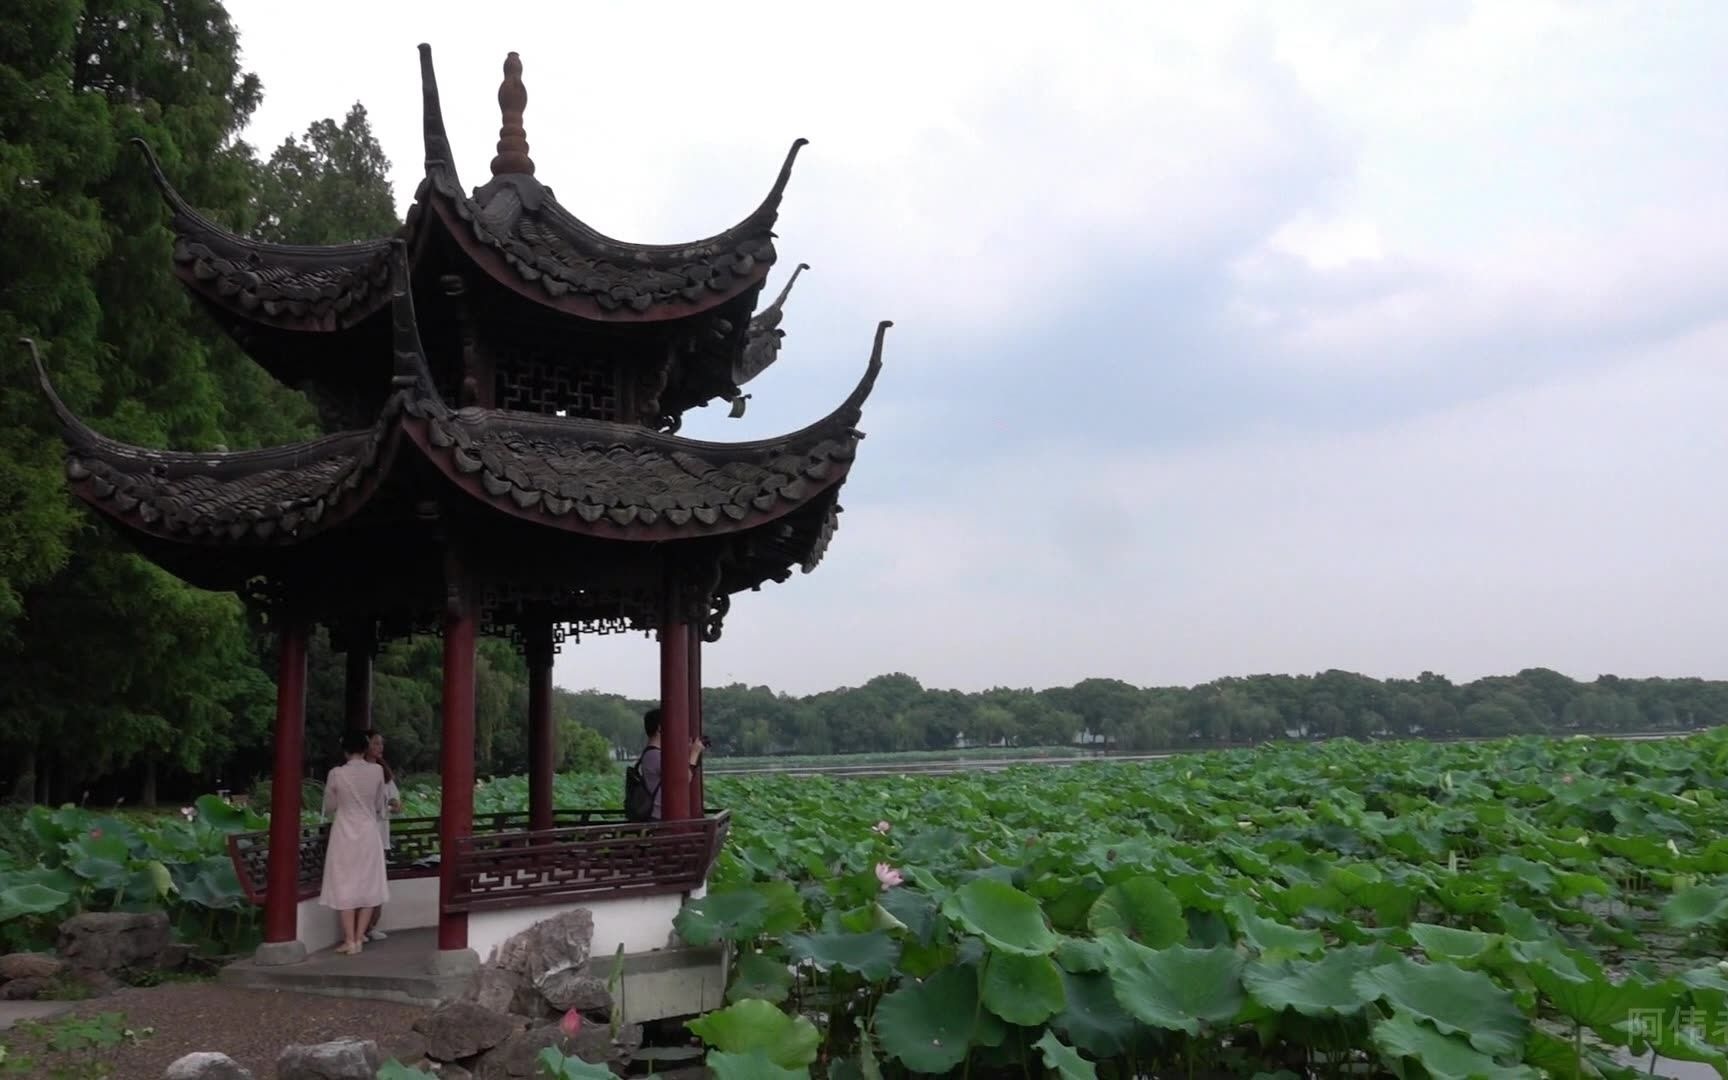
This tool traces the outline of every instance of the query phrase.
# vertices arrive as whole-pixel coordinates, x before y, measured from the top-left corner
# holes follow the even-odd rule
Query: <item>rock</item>
[[[368,1040],[343,1039],[325,1043],[310,1045],[289,1045],[282,1050],[277,1060],[277,1080],[373,1080],[385,1060],[377,1044]]]
[[[89,971],[114,971],[122,968],[154,966],[163,952],[173,942],[168,916],[162,912],[143,913],[89,912],[67,919],[59,928],[58,952],[73,969]]]
[[[190,944],[174,942],[167,945],[157,957],[156,966],[160,971],[176,971],[186,966],[192,957],[194,950]]]
[[[509,1013],[537,1020],[547,1017],[549,1008],[537,992],[522,975],[490,965],[481,967],[459,1000],[471,1002],[496,1012]]]
[[[552,1008],[561,1013],[570,1009],[586,1012],[610,1011],[613,1006],[613,998],[604,980],[576,969],[569,969],[546,976],[538,986],[540,994]]]
[[[431,1067],[432,1074],[445,1080],[474,1080],[474,1074],[463,1066],[451,1063],[433,1063]]]
[[[614,1043],[608,1025],[585,1022],[576,1036],[566,1035],[560,1023],[545,1024],[514,1036],[480,1058],[473,1066],[475,1080],[523,1080],[540,1076],[539,1056],[547,1047],[555,1047],[565,1054],[593,1064],[620,1064],[626,1062],[640,1044],[641,1028],[632,1024],[620,1030],[618,1042]]]
[[[77,982],[84,986],[90,995],[94,997],[105,996],[126,988],[127,984],[121,979],[105,971],[92,970],[88,971],[74,971],[73,976]]]
[[[412,1029],[426,1037],[427,1043],[426,1055],[435,1061],[456,1062],[472,1057],[499,1045],[522,1029],[524,1025],[517,1018],[467,1001],[456,1001],[442,1006],[415,1022]]]
[[[404,1064],[410,1064],[427,1058],[428,1040],[418,1032],[409,1031],[390,1038],[382,1043],[380,1049],[386,1060],[394,1059]]]
[[[474,1080],[524,1080],[540,1075],[539,1056],[547,1047],[556,1047],[567,1056],[576,1052],[576,1041],[565,1036],[559,1025],[555,1023],[541,1026],[513,1036],[481,1058],[474,1065]],[[602,1058],[583,1058],[598,1063]]]
[[[16,1001],[33,1000],[51,988],[53,984],[52,980],[44,978],[18,978],[0,985],[0,1000]]]
[[[199,1052],[183,1056],[170,1064],[164,1074],[163,1080],[254,1080],[253,1074],[225,1054],[214,1052]]]
[[[16,953],[0,956],[0,982],[22,979],[52,979],[64,972],[65,964],[58,957],[47,953]]]
[[[542,921],[508,939],[496,948],[489,961],[494,967],[517,973],[538,987],[548,975],[585,966],[589,958],[593,934],[593,919],[590,910],[577,908]]]

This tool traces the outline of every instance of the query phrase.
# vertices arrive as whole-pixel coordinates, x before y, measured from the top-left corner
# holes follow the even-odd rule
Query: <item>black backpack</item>
[[[649,788],[642,774],[641,765],[648,751],[655,748],[651,747],[644,750],[635,763],[627,767],[624,811],[627,820],[635,822],[652,820],[655,800],[659,787]]]

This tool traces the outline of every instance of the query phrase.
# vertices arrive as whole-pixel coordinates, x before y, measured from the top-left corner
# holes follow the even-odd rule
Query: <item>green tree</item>
[[[388,175],[390,163],[372,131],[366,109],[356,101],[340,124],[331,118],[313,122],[302,137],[288,137],[259,169],[255,199],[255,237],[272,242],[294,244],[339,244],[382,237],[394,233],[400,224]]]
[[[169,3],[150,0],[32,0],[0,12],[0,210],[5,213],[0,239],[0,334],[38,337],[64,396],[102,432],[143,445],[208,448],[228,441],[207,339],[191,328],[191,306],[173,277],[163,206],[129,138],[145,137],[172,168],[197,161],[186,194],[233,223],[245,216],[251,153],[235,136],[259,101],[258,82],[239,67],[236,35],[221,5],[203,0]],[[8,344],[4,373],[5,463],[0,476],[0,669],[31,673],[0,686],[0,733],[19,788],[36,787],[38,795],[69,795],[107,770],[137,763],[148,781],[159,761],[197,770],[219,752],[232,717],[256,715],[261,687],[243,671],[245,623],[235,600],[196,593],[141,562],[105,531],[88,528],[62,487],[51,421],[27,367]],[[32,775],[41,764],[55,773],[52,783]],[[112,650],[90,647],[91,639],[107,639]]]

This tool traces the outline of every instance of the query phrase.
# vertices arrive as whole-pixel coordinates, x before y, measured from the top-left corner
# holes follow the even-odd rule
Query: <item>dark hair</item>
[[[643,718],[645,735],[650,738],[659,734],[662,721],[661,708],[656,707],[648,709],[644,714]]]
[[[345,754],[364,754],[369,746],[370,738],[367,732],[350,728],[343,732],[341,745]]]
[[[394,771],[381,755],[376,763],[382,768],[386,783],[395,783]],[[377,728],[367,729],[368,751],[371,739],[382,739],[382,733]]]

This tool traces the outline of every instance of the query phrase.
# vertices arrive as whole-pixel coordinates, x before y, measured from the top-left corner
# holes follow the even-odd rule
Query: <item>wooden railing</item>
[[[454,893],[442,906],[446,912],[486,911],[604,897],[639,896],[686,892],[702,886],[730,828],[729,812],[722,812],[700,819],[646,823],[628,822],[597,823],[545,830],[479,834],[457,840],[457,881]]]
[[[710,810],[705,819],[671,822],[628,823],[618,809],[556,809],[553,830],[531,831],[527,812],[475,814],[474,835],[460,839],[456,858],[462,859],[463,906],[451,905],[451,911],[516,906],[520,894],[537,897],[613,893],[619,890],[589,883],[612,879],[632,893],[683,891],[704,880],[729,828],[729,813]],[[390,881],[433,876],[439,873],[439,818],[392,818],[386,873]],[[243,892],[252,903],[262,905],[266,894],[269,840],[267,831],[230,835],[227,847]],[[299,834],[298,900],[314,899],[321,891],[329,824],[302,827]],[[617,846],[620,837],[629,837],[630,851]],[[689,839],[694,835],[706,838],[706,848]],[[492,897],[508,897],[508,902],[493,902]]]

